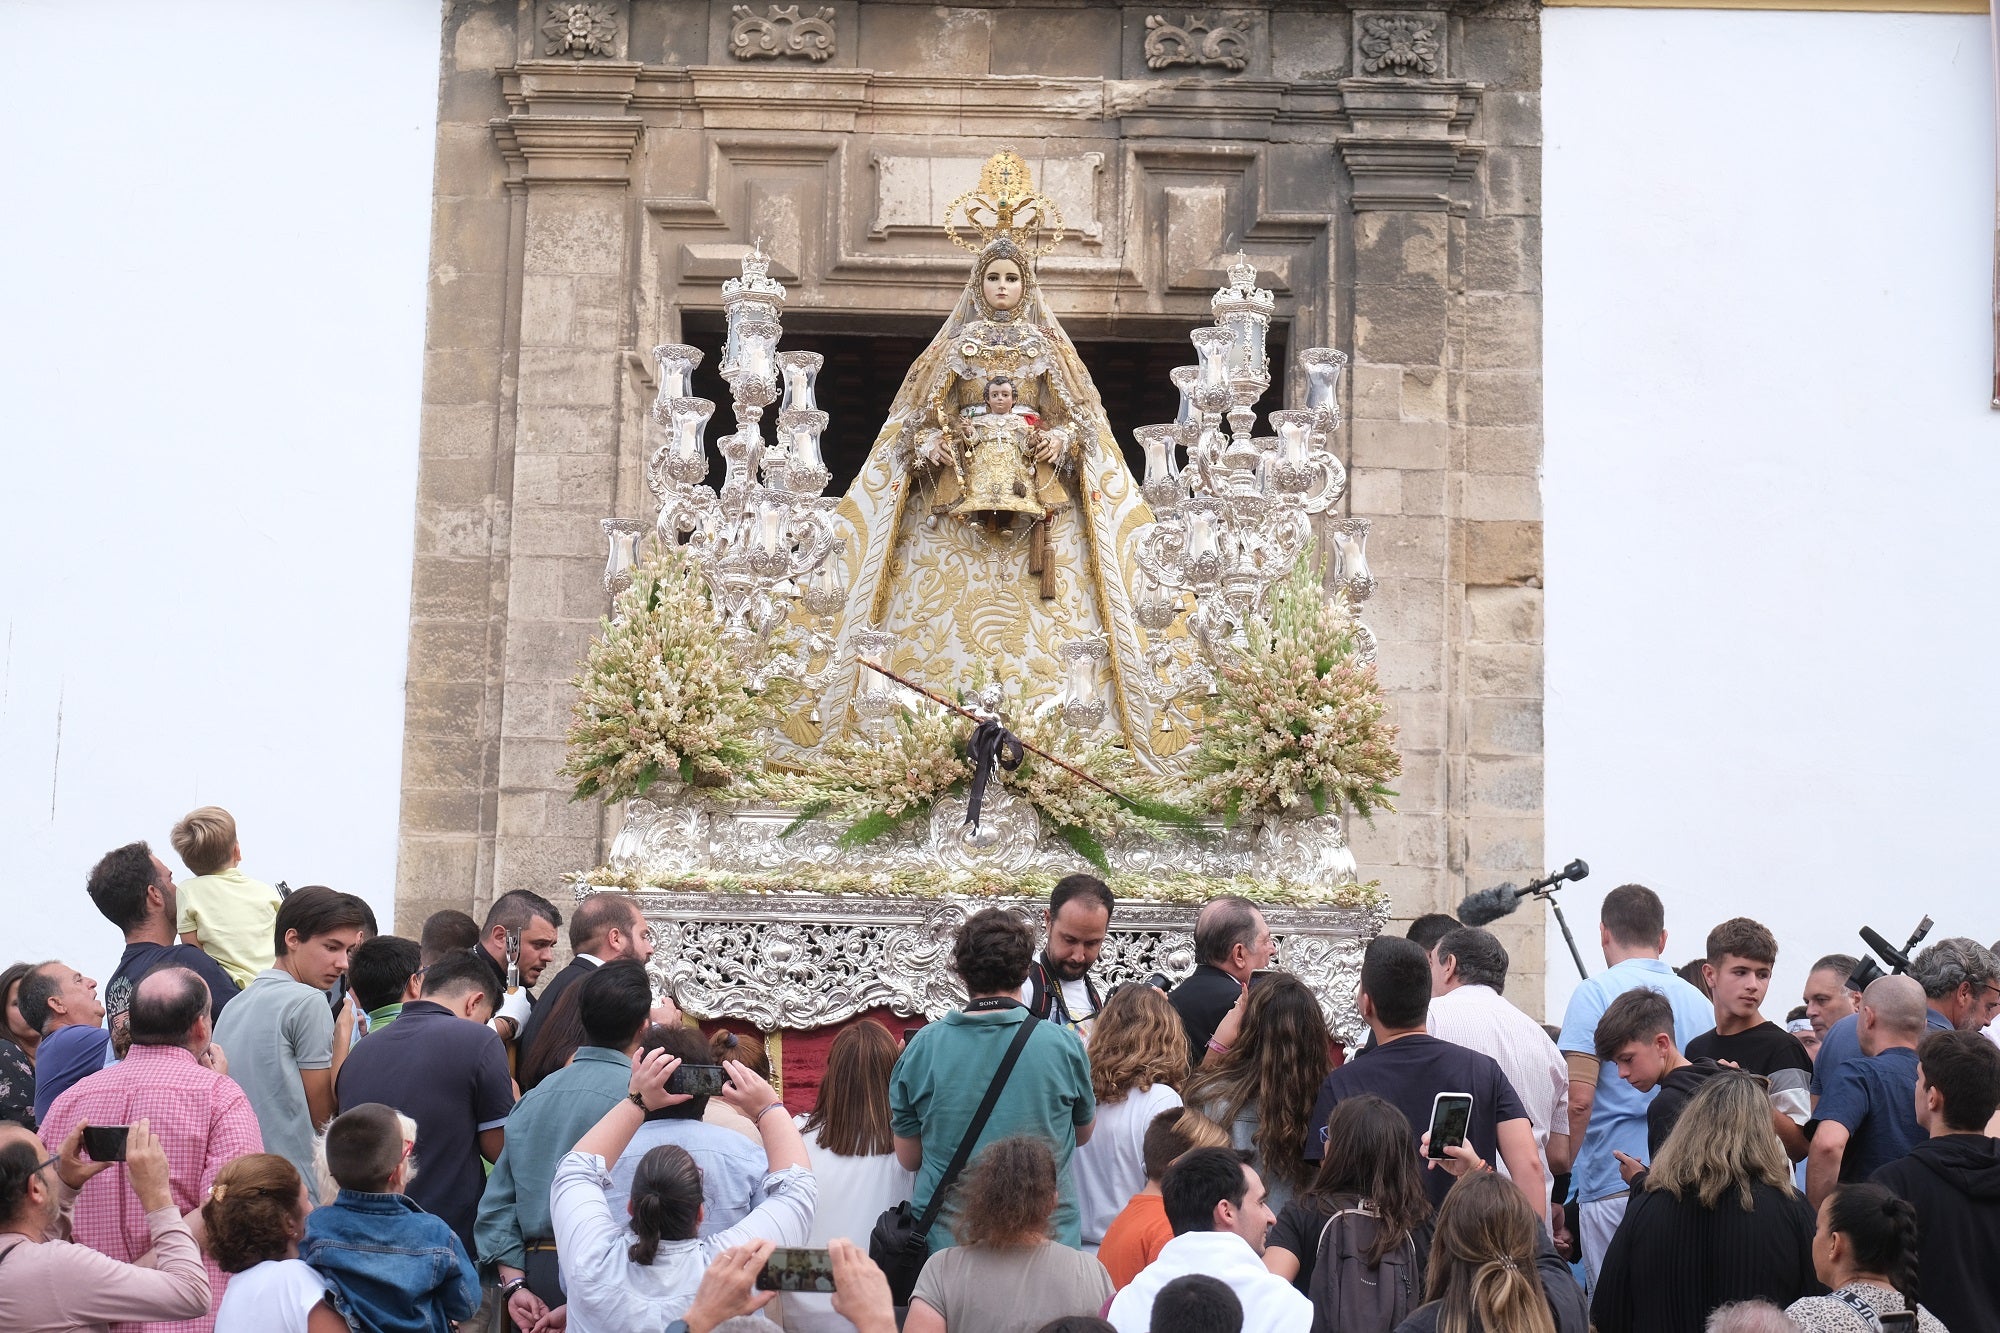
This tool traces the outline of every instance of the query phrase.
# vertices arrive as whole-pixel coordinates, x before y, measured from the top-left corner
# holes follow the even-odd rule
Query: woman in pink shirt
[[[155,1248],[137,1264],[126,1264],[68,1241],[68,1212],[77,1191],[91,1177],[116,1164],[84,1161],[79,1148],[85,1126],[79,1125],[63,1140],[58,1157],[46,1158],[34,1133],[12,1123],[0,1124],[0,1327],[15,1333],[98,1333],[113,1322],[191,1320],[209,1312],[209,1284],[198,1246],[171,1198],[167,1159],[144,1119],[130,1126],[126,1159],[127,1181],[143,1204]]]

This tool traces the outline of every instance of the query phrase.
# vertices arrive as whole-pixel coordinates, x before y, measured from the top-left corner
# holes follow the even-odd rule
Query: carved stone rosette
[[[644,891],[634,894],[657,939],[650,975],[689,1015],[747,1021],[765,1030],[835,1025],[876,1006],[937,1020],[967,998],[948,965],[953,936],[968,915],[991,905],[1013,911],[1039,928],[1044,903],[1023,898],[951,897],[924,899],[793,893],[703,893]],[[1352,1045],[1365,1030],[1355,1006],[1362,951],[1387,918],[1385,908],[1269,907],[1263,911],[1279,946],[1277,962],[1312,987],[1333,1032]],[[1178,981],[1194,969],[1192,926],[1199,905],[1121,900],[1094,976],[1101,990],[1158,972]]]
[[[553,57],[567,56],[574,59],[597,58],[615,58],[618,54],[618,15],[616,5],[611,3],[550,3],[545,5],[541,30],[546,42],[544,54]]]

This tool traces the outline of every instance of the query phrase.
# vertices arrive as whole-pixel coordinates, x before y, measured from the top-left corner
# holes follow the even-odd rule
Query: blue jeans
[[[449,1333],[450,1321],[468,1318],[481,1306],[481,1290],[477,1272],[450,1226],[401,1195],[340,1190],[335,1202],[310,1213],[299,1256],[329,1280],[331,1303],[357,1333]]]

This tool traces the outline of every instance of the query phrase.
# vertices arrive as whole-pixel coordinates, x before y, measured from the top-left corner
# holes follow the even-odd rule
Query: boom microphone
[[[1517,910],[1521,900],[1529,895],[1528,891],[1520,889],[1509,883],[1475,892],[1461,902],[1456,915],[1465,926],[1481,927]]]
[[[1509,883],[1474,893],[1461,902],[1458,912],[1459,921],[1468,926],[1483,926],[1516,910],[1523,898],[1547,894],[1564,882],[1581,880],[1589,875],[1589,866],[1579,858],[1562,868],[1534,881],[1524,888],[1518,888]]]
[[[1891,964],[1892,971],[1897,974],[1905,973],[1911,965],[1908,956],[1871,928],[1865,926],[1860,928],[1860,936],[1879,957]]]

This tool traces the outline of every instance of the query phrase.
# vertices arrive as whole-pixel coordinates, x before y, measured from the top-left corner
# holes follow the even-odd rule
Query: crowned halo
[[[978,185],[954,199],[947,207],[942,223],[949,239],[975,255],[999,237],[1011,239],[1029,259],[1050,253],[1061,242],[1065,227],[1056,203],[1034,189],[1026,161],[1012,149],[1005,149],[993,155],[983,164]],[[977,242],[961,234],[956,223],[962,213],[963,224],[978,235]]]

